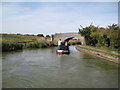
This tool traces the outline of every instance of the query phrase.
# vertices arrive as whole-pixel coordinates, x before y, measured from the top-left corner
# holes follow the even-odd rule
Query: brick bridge
[[[58,34],[53,34],[51,40],[54,41],[58,41],[59,39],[64,40],[68,38],[73,37],[79,39],[81,42],[81,44],[85,44],[84,37],[77,33],[56,33]]]

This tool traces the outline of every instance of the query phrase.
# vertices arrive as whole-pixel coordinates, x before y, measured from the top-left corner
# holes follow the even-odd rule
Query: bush
[[[45,36],[43,34],[39,34],[36,36],[43,37]]]
[[[108,26],[108,28],[99,27],[101,28],[99,28],[92,25],[89,26],[84,28],[81,30],[79,28],[79,33],[83,36],[85,37],[85,41],[86,45],[93,46],[106,47],[117,48],[115,49],[120,48],[120,38],[119,33],[120,35],[120,29],[117,24],[112,24],[114,25]]]
[[[46,38],[50,38],[50,36],[48,35],[46,35]]]
[[[17,43],[2,43],[2,51],[8,51],[21,50],[23,49],[23,44]]]
[[[72,45],[81,45],[81,42],[79,41],[70,41],[69,44]]]

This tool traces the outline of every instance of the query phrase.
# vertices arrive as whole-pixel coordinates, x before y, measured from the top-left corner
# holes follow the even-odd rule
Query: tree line
[[[86,45],[91,46],[106,47],[115,48],[113,49],[117,49],[119,48],[120,50],[120,28],[117,24],[113,24],[106,27],[107,28],[101,27],[97,27],[93,25],[88,25],[90,26],[84,27],[84,28],[80,25],[82,28],[83,29],[78,28],[79,30],[79,34],[80,34],[85,37],[85,41]]]

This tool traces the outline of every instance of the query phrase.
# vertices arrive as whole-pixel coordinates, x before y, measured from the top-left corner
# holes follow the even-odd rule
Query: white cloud
[[[38,5],[39,6],[31,6],[21,5],[21,3],[6,3],[4,4],[3,5],[3,32],[12,33],[18,33],[16,32],[25,33],[29,33],[38,34],[36,33],[50,34],[58,32],[77,32],[77,27],[78,29],[79,25],[87,26],[90,25],[91,22],[96,25],[101,25],[105,26],[107,24],[115,22],[117,17],[114,20],[113,18],[111,19],[112,21],[109,20],[111,16],[111,13],[109,17],[106,14],[105,16],[101,14],[100,15],[94,11],[96,11],[96,9],[93,10],[93,12],[90,10],[86,10],[89,8],[81,8],[85,5],[81,6],[73,4],[67,4],[62,6],[62,5],[63,4],[59,5],[60,4],[53,6],[48,3],[42,6]],[[102,20],[106,19],[107,20],[106,22],[102,21]],[[98,8],[100,8],[99,6]]]

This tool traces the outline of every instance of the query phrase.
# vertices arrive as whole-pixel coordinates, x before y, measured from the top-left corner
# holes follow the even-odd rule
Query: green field
[[[52,47],[57,45],[57,43],[54,43],[50,41],[48,41],[43,37],[36,36],[32,35],[24,35],[10,34],[0,34],[1,39],[2,43],[2,51],[5,52],[3,51],[8,51],[21,50],[25,48],[41,48]]]

